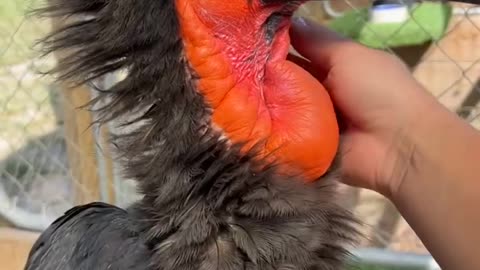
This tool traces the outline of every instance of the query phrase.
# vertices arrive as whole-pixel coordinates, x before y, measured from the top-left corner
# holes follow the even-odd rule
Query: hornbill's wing
[[[149,269],[149,260],[151,256],[147,247],[138,235],[135,225],[126,210],[102,203],[93,203],[85,205],[78,206],[71,209],[49,226],[40,236],[33,246],[24,270],[97,270]]]

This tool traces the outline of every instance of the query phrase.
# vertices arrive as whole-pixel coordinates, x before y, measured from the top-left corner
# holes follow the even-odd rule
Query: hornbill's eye
[[[275,34],[279,27],[279,26],[285,18],[286,15],[283,14],[279,12],[273,12],[267,19],[264,26],[265,28],[266,37],[267,41],[271,42],[272,41]],[[271,1],[273,0],[268,0]]]

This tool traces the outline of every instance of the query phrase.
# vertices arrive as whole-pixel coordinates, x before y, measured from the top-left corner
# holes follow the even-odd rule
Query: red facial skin
[[[176,0],[186,57],[191,67],[199,77],[198,88],[213,109],[212,121],[214,125],[222,129],[232,142],[247,142],[246,151],[261,140],[261,157],[278,162],[281,172],[291,175],[302,176],[307,182],[316,180],[325,173],[330,166],[336,154],[339,140],[339,133],[337,121],[331,100],[326,90],[313,76],[295,64],[286,60],[290,42],[288,34],[289,18],[284,19],[271,44],[267,42],[263,25],[271,13],[279,10],[280,5],[262,6],[255,0],[248,4],[248,0]]]

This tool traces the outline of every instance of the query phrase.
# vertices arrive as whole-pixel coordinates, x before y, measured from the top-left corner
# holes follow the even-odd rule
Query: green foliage
[[[368,22],[369,13],[369,9],[354,10],[347,13],[343,16],[333,21],[330,25],[332,29],[365,45],[370,47],[382,49],[390,47],[396,47],[418,45],[434,40],[438,40],[442,38],[446,30],[451,17],[452,10],[450,5],[436,2],[425,2],[411,8],[411,18],[407,21],[403,23],[394,23],[376,24]]]

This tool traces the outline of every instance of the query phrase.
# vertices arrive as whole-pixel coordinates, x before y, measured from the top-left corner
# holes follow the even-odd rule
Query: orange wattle
[[[221,128],[232,142],[247,142],[245,151],[259,141],[265,142],[261,146],[261,157],[279,163],[281,172],[291,175],[301,175],[307,181],[314,181],[324,174],[331,165],[336,154],[339,142],[339,130],[332,102],[326,90],[312,75],[293,63],[286,60],[289,42],[288,29],[284,29],[273,42],[264,65],[260,66],[244,64],[249,58],[242,58],[243,51],[236,51],[238,58],[230,59],[227,53],[229,44],[215,39],[213,31],[199,16],[190,0],[176,0],[186,57],[193,69],[199,77],[198,88],[213,109],[212,121],[217,127]],[[247,36],[242,39],[254,43],[255,36]],[[264,49],[261,45],[257,51],[261,54]],[[238,30],[231,28],[232,32]]]

